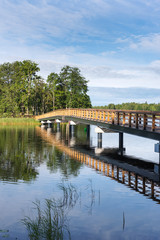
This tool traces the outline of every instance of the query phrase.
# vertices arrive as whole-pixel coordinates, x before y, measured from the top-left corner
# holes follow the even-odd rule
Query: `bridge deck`
[[[41,115],[34,117],[38,120],[50,120],[58,118],[69,120],[73,120],[77,122],[96,125],[104,127],[111,129],[115,131],[119,131],[140,136],[153,139],[160,140],[160,112],[146,111],[113,110],[91,109],[63,109],[54,111]]]

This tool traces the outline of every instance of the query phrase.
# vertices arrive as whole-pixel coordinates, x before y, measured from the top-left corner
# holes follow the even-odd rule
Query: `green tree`
[[[37,72],[40,70],[37,64],[29,60],[24,60],[23,62],[17,61],[10,63],[5,63],[0,66],[0,115],[6,116],[12,116],[14,117],[18,115],[27,113],[27,114],[35,112],[38,104],[38,109],[42,111],[42,107],[40,104],[40,102],[42,106],[42,98],[43,94],[41,96],[42,89],[38,88],[39,94],[37,92],[37,85],[44,87],[43,80],[41,77],[37,76]],[[37,103],[35,107],[35,102]]]
[[[64,85],[66,100],[66,108],[74,108],[91,107],[91,102],[89,97],[87,94],[88,89],[87,85],[88,81],[82,76],[80,71],[79,69],[75,67],[66,66],[61,69],[60,76]]]
[[[29,60],[25,60],[23,61],[16,61],[12,63],[5,63],[0,65],[0,116],[7,117],[11,116],[14,117],[21,115],[35,114],[39,114],[47,112],[55,109],[70,108],[87,108],[91,107],[91,102],[89,97],[87,94],[88,88],[87,84],[88,82],[81,74],[80,70],[74,67],[66,66],[62,68],[60,74],[55,73],[51,73],[48,77],[46,83],[42,77],[37,75],[39,70],[38,64]]]
[[[24,103],[27,110],[27,114],[29,114],[29,109],[30,111],[33,101],[32,94],[32,89],[34,85],[35,81],[39,79],[36,73],[39,71],[40,71],[40,69],[36,63],[29,60],[24,60],[22,63],[23,78],[24,88],[25,89],[24,93],[24,97],[23,99],[25,100]]]
[[[58,85],[59,79],[59,75],[55,73],[51,73],[48,77],[47,80],[49,93],[51,97],[52,101],[52,109],[55,110],[55,99],[56,85]]]

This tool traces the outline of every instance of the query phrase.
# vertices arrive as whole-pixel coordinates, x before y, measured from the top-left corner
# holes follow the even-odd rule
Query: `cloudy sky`
[[[133,87],[148,88],[160,88],[160,0],[0,0],[0,63],[29,59],[39,63],[41,69],[40,73],[45,79],[50,72],[59,72],[64,65],[76,66],[80,68],[84,77],[89,80],[89,86],[96,87],[127,88]]]

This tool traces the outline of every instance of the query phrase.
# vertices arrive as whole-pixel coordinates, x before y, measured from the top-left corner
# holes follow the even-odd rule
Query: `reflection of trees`
[[[8,128],[1,128],[0,131],[0,178],[5,181],[9,180],[14,181],[18,181],[19,179],[27,181],[36,178],[37,174],[38,174],[36,170],[35,171],[35,167],[37,164],[37,160],[36,155],[37,157],[37,151],[35,151],[35,144],[31,145],[29,142],[30,137],[35,139],[35,137],[34,128],[20,128],[14,127],[10,128],[6,127]]]
[[[48,145],[42,138],[37,135],[37,131],[32,126],[31,128],[25,127],[21,128],[11,126],[13,127],[4,127],[0,129],[0,179],[4,181],[13,181],[15,182],[19,180],[30,181],[31,179],[35,179],[38,173],[35,168],[45,161],[49,170],[53,173],[56,173],[59,169],[66,179],[71,175],[78,176],[78,171],[81,165],[80,163],[75,161],[69,157],[65,154],[64,154],[62,149],[59,149],[53,145]]]
[[[60,151],[55,147],[54,152],[54,154],[47,159],[47,165],[51,172],[57,172],[55,171],[60,170],[63,175],[67,178],[71,175],[77,176],[78,175],[81,164],[82,163],[78,163],[80,162],[75,161],[69,157],[64,153]]]
[[[57,173],[55,172],[60,171],[62,175],[66,178],[69,178],[69,176],[78,176],[80,167],[81,167],[81,163],[76,161],[75,161],[63,152],[56,147],[54,147],[54,152],[53,149],[49,149],[49,153],[47,155],[46,162],[48,169],[53,173]]]
[[[39,128],[41,127],[36,127],[36,129],[37,135],[41,135],[39,136],[43,137],[41,138],[52,145],[48,146],[47,152],[45,156],[48,168],[51,172],[57,172],[57,170],[60,170],[64,177],[67,178],[72,175],[77,176],[79,172],[80,166],[81,168],[81,163],[76,161],[75,161],[66,154],[65,151],[64,152],[66,146],[61,142],[63,141],[57,141],[56,136],[52,133],[46,133],[48,132],[44,129]],[[68,146],[67,149],[69,149]]]

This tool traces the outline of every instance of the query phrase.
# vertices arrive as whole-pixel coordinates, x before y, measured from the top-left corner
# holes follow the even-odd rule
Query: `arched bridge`
[[[38,120],[43,121],[49,120],[60,119],[68,121],[72,120],[73,121],[90,125],[96,125],[100,127],[110,129],[114,131],[131,134],[157,140],[160,140],[160,112],[148,111],[121,110],[101,109],[64,109],[60,110],[57,110],[34,117]]]

